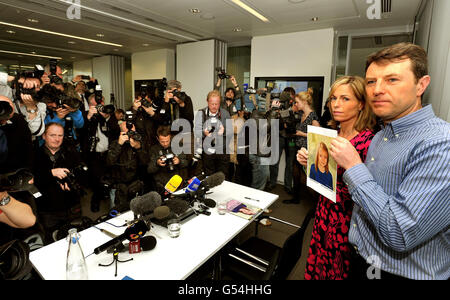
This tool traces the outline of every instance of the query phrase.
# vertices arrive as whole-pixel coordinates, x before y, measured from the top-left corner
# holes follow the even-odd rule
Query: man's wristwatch
[[[11,199],[9,195],[8,194],[0,200],[0,207],[2,206],[6,206],[10,201]]]

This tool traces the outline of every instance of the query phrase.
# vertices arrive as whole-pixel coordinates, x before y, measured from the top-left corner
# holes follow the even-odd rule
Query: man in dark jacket
[[[147,151],[145,151],[146,144],[142,141],[142,137],[135,131],[134,125],[129,129],[126,122],[120,124],[121,132],[118,140],[112,142],[106,157],[106,164],[109,168],[109,177],[116,190],[115,195],[115,206],[119,211],[123,211],[129,209],[129,201],[138,194],[142,194],[144,189],[144,182],[140,179],[142,178],[143,170],[147,165]]]
[[[157,131],[157,137],[159,144],[151,147],[149,153],[149,160],[147,169],[148,173],[153,175],[156,191],[162,193],[166,184],[174,175],[178,175],[185,179],[186,179],[188,162],[184,153],[174,154],[171,148],[171,132],[169,126],[160,126]]]
[[[42,195],[37,201],[38,216],[45,229],[45,242],[48,243],[52,242],[52,233],[63,225],[76,218],[81,216],[80,199],[76,186],[70,184],[68,180],[69,173],[74,172],[82,163],[79,153],[68,143],[63,145],[64,133],[64,129],[62,125],[58,123],[48,123],[43,135],[45,143],[37,152],[35,158],[35,166],[34,170],[35,178],[35,184]]]

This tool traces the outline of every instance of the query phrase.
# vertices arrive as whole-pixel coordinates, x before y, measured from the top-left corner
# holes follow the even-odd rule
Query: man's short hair
[[[213,90],[209,92],[207,96],[207,100],[208,102],[210,98],[213,97],[219,97],[222,102],[222,97],[220,91],[216,90]]]
[[[159,126],[156,133],[157,133],[157,137],[161,136],[166,137],[170,135],[171,135],[171,128],[170,126],[162,125],[163,126]]]
[[[412,71],[414,74],[417,81],[424,76],[428,75],[428,63],[427,54],[425,50],[421,47],[417,45],[411,43],[407,43],[403,42],[405,43],[400,43],[390,46],[370,55],[367,59],[366,64],[366,73],[369,66],[373,63],[380,63],[400,61],[406,59],[411,59]]]
[[[181,82],[180,82],[176,80],[170,80],[169,82],[168,80],[167,86],[167,90],[171,90],[175,88],[177,89],[181,89],[182,87]]]
[[[45,126],[44,134],[46,134],[50,127],[54,126],[58,126],[59,127],[64,131],[64,128],[62,124],[55,122],[49,122],[51,123],[47,123]]]

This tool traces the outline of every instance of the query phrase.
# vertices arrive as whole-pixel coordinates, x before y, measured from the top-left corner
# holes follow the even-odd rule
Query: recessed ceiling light
[[[318,17],[314,17],[310,20],[314,21],[318,21],[319,18]]]
[[[112,50],[118,52],[120,50],[118,49],[114,49]]]
[[[31,18],[28,18],[27,20],[32,23],[39,23],[39,20]]]
[[[306,1],[304,0],[289,0],[287,1],[293,4],[297,4]]]
[[[11,34],[15,34],[16,32],[12,30],[6,30],[7,33]]]
[[[72,41],[68,41],[69,44],[76,44],[76,42]]]
[[[233,31],[236,32],[240,32],[243,30],[240,28],[234,28]]]
[[[76,57],[74,56],[72,56],[71,59],[76,59]]]
[[[97,33],[96,36],[99,37],[103,37],[106,35],[99,33]]]
[[[150,45],[146,43],[145,43],[143,44],[142,45],[142,46],[147,47]]]
[[[201,10],[197,8],[196,8],[189,9],[190,12],[194,14],[197,14],[201,12]]]
[[[35,51],[33,51],[29,53],[33,54],[37,54],[36,53]]]

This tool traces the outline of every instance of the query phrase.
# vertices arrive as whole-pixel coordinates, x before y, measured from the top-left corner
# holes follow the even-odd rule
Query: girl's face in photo
[[[325,150],[321,148],[319,151],[319,157],[318,162],[319,166],[323,168],[327,166],[328,162],[328,152]]]

